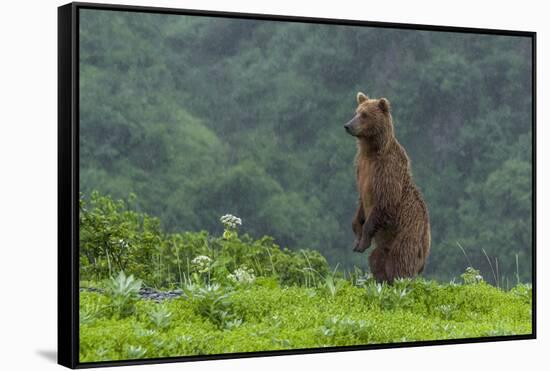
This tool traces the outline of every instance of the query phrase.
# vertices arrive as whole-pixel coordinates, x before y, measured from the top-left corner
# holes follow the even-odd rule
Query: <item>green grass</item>
[[[441,284],[423,279],[398,281],[393,286],[379,285],[370,280],[358,285],[342,279],[329,280],[314,287],[294,286],[284,287],[274,278],[259,277],[251,284],[219,285],[195,284],[185,288],[185,294],[181,297],[159,303],[130,295],[122,312],[120,308],[120,293],[112,290],[104,293],[84,292],[80,293],[80,362],[180,356],[370,344],[496,336],[531,333],[531,286],[519,285],[509,291],[503,291],[482,281],[468,284]]]
[[[518,281],[512,290],[504,290],[487,284],[476,269],[468,266],[459,283],[441,283],[421,279],[396,281],[393,285],[380,285],[359,269],[345,273],[329,266],[324,256],[315,250],[280,248],[269,235],[258,239],[239,233],[240,219],[227,215],[220,218],[225,230],[220,237],[203,232],[164,233],[159,220],[132,210],[128,203],[93,192],[89,200],[80,199],[80,287],[102,288],[100,292],[85,291],[80,294],[80,361],[85,362],[309,348],[497,336],[531,333],[532,288]],[[140,298],[138,293],[142,285],[163,290],[179,287],[184,291],[181,297],[158,303]]]

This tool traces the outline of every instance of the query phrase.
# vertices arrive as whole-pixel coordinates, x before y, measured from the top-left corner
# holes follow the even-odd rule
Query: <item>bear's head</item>
[[[345,130],[351,135],[378,146],[382,145],[393,136],[393,125],[390,110],[390,103],[386,98],[374,99],[369,99],[363,92],[358,92],[357,97],[357,106],[354,117],[350,121],[344,125]]]

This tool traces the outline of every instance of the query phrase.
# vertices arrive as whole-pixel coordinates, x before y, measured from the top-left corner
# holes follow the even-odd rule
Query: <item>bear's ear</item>
[[[390,105],[389,101],[385,98],[381,98],[380,100],[379,98],[378,107],[385,113],[389,113],[390,111]]]
[[[361,92],[358,92],[356,97],[358,105],[359,104],[360,104],[367,100],[368,100],[368,96],[367,96]]]

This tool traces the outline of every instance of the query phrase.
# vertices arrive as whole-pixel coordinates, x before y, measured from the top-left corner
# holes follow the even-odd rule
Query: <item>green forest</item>
[[[152,223],[140,226],[140,241],[151,249],[162,248],[154,238],[157,230],[197,239],[220,235],[225,231],[219,217],[228,213],[241,217],[248,244],[277,244],[300,273],[305,265],[302,250],[321,260],[328,259],[323,276],[335,268],[352,273],[356,267],[366,270],[368,254],[353,253],[351,222],[357,202],[354,166],[356,143],[342,128],[354,113],[357,90],[374,97],[387,97],[391,103],[396,136],[410,156],[414,180],[422,191],[431,215],[432,247],[424,277],[447,282],[462,275],[467,267],[475,267],[487,282],[503,288],[531,280],[532,212],[531,39],[520,37],[317,24],[91,10],[80,10],[80,188],[84,205],[110,201],[93,192],[128,201],[123,208],[154,217]],[[92,236],[80,236],[91,244],[81,247],[81,260],[90,280],[95,273],[142,272],[147,283],[181,282],[176,261],[164,272],[165,262],[147,267],[122,266],[120,262],[102,260],[100,267],[94,265],[100,249]]]

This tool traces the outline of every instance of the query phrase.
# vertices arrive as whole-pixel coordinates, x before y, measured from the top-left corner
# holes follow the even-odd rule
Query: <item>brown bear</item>
[[[370,271],[378,282],[386,281],[391,283],[396,278],[412,277],[423,271],[430,248],[431,238],[428,210],[421,193],[413,182],[408,155],[395,137],[389,101],[385,98],[370,99],[360,91],[357,95],[357,106],[354,117],[344,125],[346,131],[357,138],[357,152],[355,161],[357,186],[359,195],[359,204],[352,223],[352,228],[356,237],[354,251],[364,252],[370,245],[373,238],[375,242],[375,248],[369,256]]]

